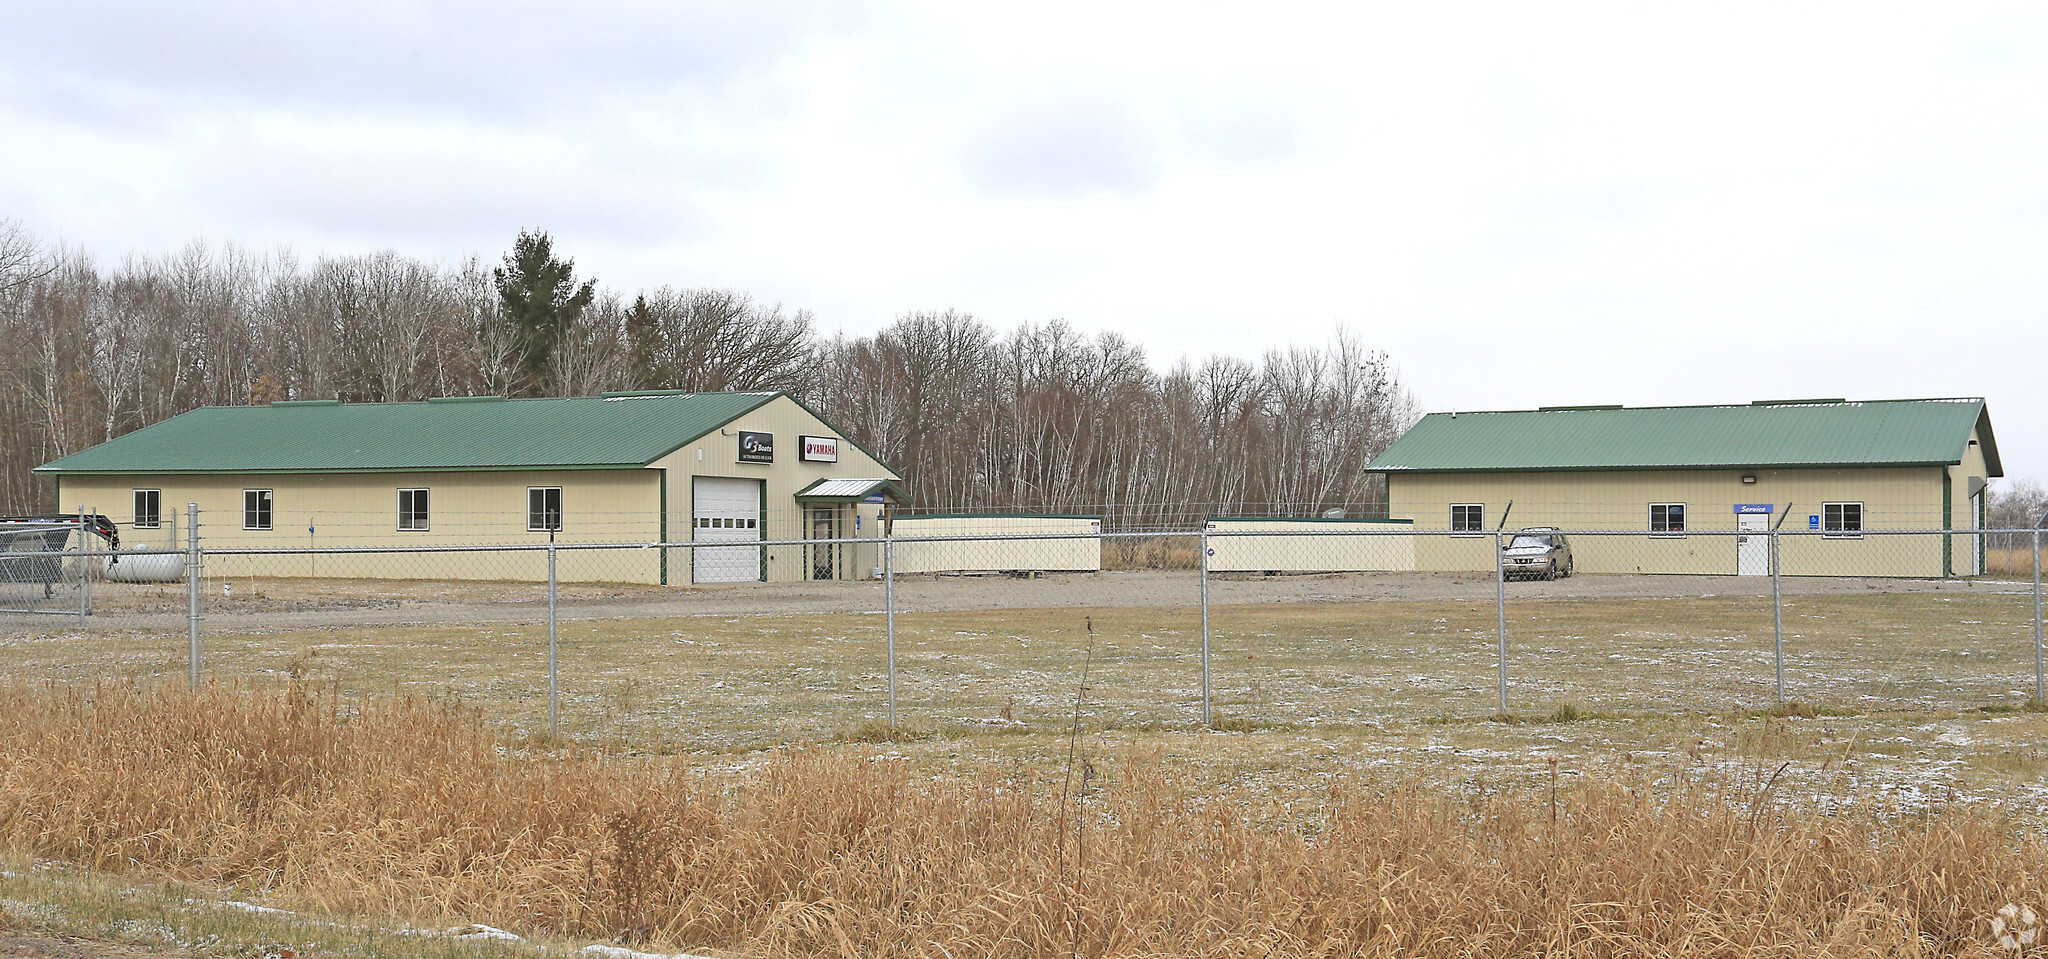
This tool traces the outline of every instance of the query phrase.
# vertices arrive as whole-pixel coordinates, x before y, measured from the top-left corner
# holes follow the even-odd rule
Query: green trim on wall
[[[900,520],[945,519],[987,519],[1010,518],[1061,519],[1075,519],[1098,520],[1102,518],[1099,514],[1062,514],[1015,512],[949,513],[899,513],[894,514],[894,518]]]
[[[1976,567],[1979,575],[1988,574],[1988,537],[1980,532],[1976,537],[1978,549],[1978,557]],[[1988,483],[1977,497],[1978,503],[1976,526],[1980,531],[1986,527],[1988,519]]]
[[[1836,463],[1762,463],[1751,465],[1640,465],[1618,466],[1534,466],[1430,468],[1386,467],[1364,471],[1388,476],[1490,473],[1540,473],[1573,472],[1601,473],[1616,472],[1753,472],[1761,470],[1859,469],[1887,469],[1955,466],[1956,462],[1927,461],[1923,462],[1871,463],[1848,462]]]
[[[471,466],[395,467],[316,469],[277,468],[249,469],[184,469],[90,470],[74,469],[45,471],[45,475],[115,476],[190,475],[344,475],[391,473],[536,472],[637,469],[646,468],[646,463],[615,463],[555,465]]]
[[[1953,529],[1952,494],[1952,479],[1948,469],[1944,467],[1941,472],[1942,478],[1942,529],[1946,532]],[[1943,578],[1953,577],[1953,547],[1952,536],[1944,535],[1942,542],[1942,554]]]
[[[658,481],[659,487],[659,540],[664,544],[668,542],[669,522],[668,495],[669,489],[667,468],[660,468]],[[665,546],[659,550],[659,581],[662,586],[668,586],[668,558],[669,550]]]
[[[1209,522],[1285,522],[1347,524],[1354,523],[1381,524],[1398,524],[1413,525],[1414,519],[1380,518],[1337,518],[1303,517],[1249,516],[1233,516],[1229,517],[1211,517]]]

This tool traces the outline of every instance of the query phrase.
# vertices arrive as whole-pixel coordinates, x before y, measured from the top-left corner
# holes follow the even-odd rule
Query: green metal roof
[[[890,478],[836,478],[828,477],[816,480],[797,492],[793,498],[800,502],[859,502],[879,493],[893,503],[907,503],[910,497],[903,488]]]
[[[646,465],[782,395],[774,392],[720,393],[612,393],[601,397],[506,400],[489,397],[455,397],[408,403],[283,402],[266,406],[200,408],[36,468],[38,473],[269,473],[637,467]]]
[[[1640,408],[1600,407],[1549,408],[1530,411],[1434,413],[1425,417],[1365,468],[1372,472],[1550,471],[1608,469],[1677,469],[1951,465],[1962,461],[1973,427],[1978,431],[1989,476],[2003,476],[1984,401],[1977,398],[1845,402],[1838,400],[1761,401],[1745,405]]]

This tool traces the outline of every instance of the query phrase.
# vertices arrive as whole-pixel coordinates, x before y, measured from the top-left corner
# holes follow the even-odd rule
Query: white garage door
[[[692,539],[698,542],[757,542],[763,538],[761,523],[761,482],[756,480],[713,477],[694,477]],[[761,577],[761,546],[753,545],[729,547],[700,547],[693,549],[694,581],[700,583],[760,581]]]

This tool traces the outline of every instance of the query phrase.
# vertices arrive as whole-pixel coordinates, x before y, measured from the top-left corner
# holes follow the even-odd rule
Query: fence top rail
[[[1147,532],[1070,532],[961,534],[720,541],[713,540],[439,544],[393,544],[354,546],[201,546],[202,553],[213,556],[289,556],[506,552],[558,552],[839,545],[926,544],[1048,541],[1140,540],[1166,538],[1252,539],[1379,538],[1430,538],[1476,540],[1511,537],[1528,530],[1458,531],[1332,526],[1327,528],[1273,531],[1183,529]],[[1721,538],[1762,535],[1796,538],[1848,539],[1886,537],[1975,536],[2008,536],[2030,539],[2040,532],[2032,529],[1868,529],[1844,532],[1807,529],[1765,530],[1690,530],[1668,533],[1639,530],[1545,529],[1541,532],[1584,538],[1632,538],[1677,539],[1692,537]],[[117,550],[104,548],[0,552],[0,562],[35,558],[126,557],[187,554],[185,547],[146,546]]]

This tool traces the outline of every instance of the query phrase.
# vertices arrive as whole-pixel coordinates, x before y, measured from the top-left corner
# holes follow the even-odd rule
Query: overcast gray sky
[[[1425,410],[1601,403],[1647,405],[1799,397],[1987,396],[2010,476],[2048,479],[2048,391],[2040,386],[2048,297],[2048,5],[1528,4],[1133,5],[613,4],[345,3],[49,3],[15,8],[0,39],[0,216],[108,259],[171,250],[195,238],[312,255],[390,248],[439,261],[502,253],[520,228],[547,228],[584,273],[623,291],[663,284],[730,287],[817,313],[824,329],[866,334],[908,310],[960,308],[1001,327],[1056,317],[1140,339],[1156,360],[1323,342],[1339,322],[1390,354]]]

